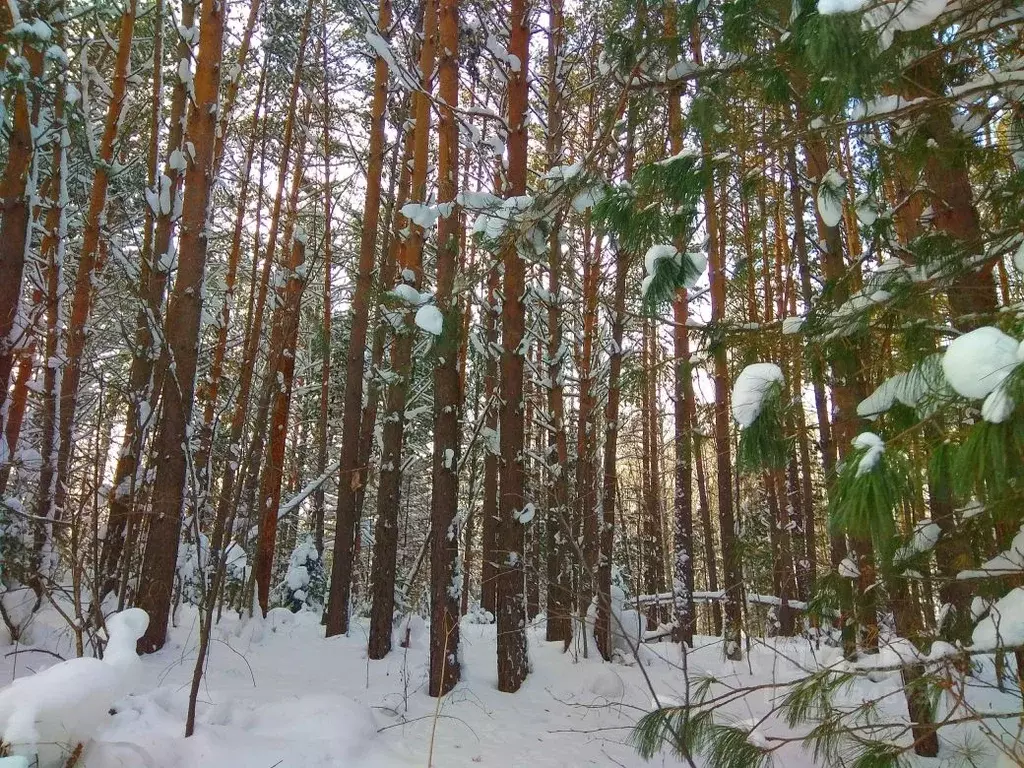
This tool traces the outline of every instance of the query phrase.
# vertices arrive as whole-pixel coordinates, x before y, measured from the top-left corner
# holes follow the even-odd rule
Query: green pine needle
[[[760,412],[754,422],[742,430],[737,451],[737,466],[741,471],[752,473],[784,469],[791,454],[792,440],[784,434],[786,419],[782,385],[778,382],[771,382],[763,398]]]

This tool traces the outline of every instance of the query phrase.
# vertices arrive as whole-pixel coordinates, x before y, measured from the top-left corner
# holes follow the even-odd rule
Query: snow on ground
[[[85,752],[82,768],[391,768],[427,765],[433,728],[433,767],[483,766],[679,766],[684,764],[665,753],[646,763],[625,742],[633,725],[654,703],[640,666],[632,662],[607,664],[543,641],[543,626],[530,628],[531,674],[518,694],[503,694],[496,689],[495,625],[462,623],[463,681],[440,703],[426,695],[427,659],[426,632],[414,632],[412,649],[397,648],[383,661],[366,661],[366,622],[355,621],[350,636],[325,640],[317,615],[276,609],[264,620],[225,619],[217,629],[207,673],[201,688],[196,735],[185,740],[183,732],[196,643],[195,611],[182,609],[169,643],[161,652],[143,659],[142,693],[125,699]],[[753,641],[751,653],[741,662],[724,662],[718,638],[698,638],[698,649],[689,656],[690,676],[713,675],[726,687],[795,679],[799,667],[816,668],[839,661],[837,649],[815,649],[805,640]],[[665,643],[641,647],[642,666],[663,706],[686,699],[677,646]],[[765,686],[731,707],[725,717],[738,725],[759,718],[772,707],[773,690]],[[28,652],[0,658],[0,682],[56,664],[50,656]],[[883,696],[899,687],[898,674],[858,682],[850,694],[855,698]],[[72,655],[68,634],[37,625],[31,639],[66,656]],[[776,765],[799,768],[814,766],[811,756],[794,742],[775,754]],[[770,718],[757,729],[759,739],[793,735],[778,719]],[[56,625],[55,616],[44,614],[38,623]]]

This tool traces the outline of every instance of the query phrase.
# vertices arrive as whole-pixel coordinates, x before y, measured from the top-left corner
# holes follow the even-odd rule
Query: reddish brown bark
[[[689,314],[688,293],[684,288],[679,290],[673,302],[674,408],[674,484],[672,527],[672,582],[675,640],[692,647],[696,616],[693,598],[694,582],[693,513],[692,484],[693,480],[691,424],[695,407],[691,370],[689,329],[687,323]],[[683,150],[683,130],[680,99],[682,90],[676,86],[668,91],[668,126],[670,150],[674,156]],[[669,40],[678,40],[677,14],[674,1],[665,4],[664,19],[665,36]],[[678,43],[675,43],[674,57],[679,58]],[[714,568],[713,558],[709,565]]]
[[[597,405],[593,378],[594,350],[597,326],[597,304],[601,254],[601,234],[593,243],[589,219],[584,222],[583,305],[583,343],[578,363],[580,387],[577,433],[577,453],[576,524],[579,528],[578,539],[582,541],[586,578],[580,578],[579,603],[582,612],[589,608],[597,582],[596,570],[599,556],[598,523],[596,513],[596,471]]]
[[[502,462],[497,537],[498,566],[496,580],[498,688],[504,692],[517,692],[528,673],[524,584],[525,526],[516,518],[525,505],[523,452],[524,446],[523,395],[525,312],[523,298],[525,290],[525,265],[513,240],[504,245],[501,256],[504,269],[501,322],[502,331],[500,435],[499,439]],[[527,167],[527,133],[525,121],[527,108],[530,28],[525,0],[511,0],[509,20],[510,36],[509,53],[519,59],[518,71],[507,71],[508,164],[506,194],[512,196],[525,194]]]
[[[223,468],[217,516],[226,519],[232,514],[236,514],[239,494],[235,492],[241,463],[241,444],[250,403],[253,381],[264,319],[264,314],[271,273],[275,260],[290,165],[297,141],[295,137],[298,100],[312,13],[313,1],[308,0],[299,36],[297,60],[290,87],[288,107],[283,128],[280,159],[278,165],[278,184],[267,235],[263,269],[252,302],[251,322],[248,327],[242,357],[244,364],[240,367],[237,386],[237,398],[231,420],[227,443],[231,452]],[[262,436],[260,431],[266,425],[257,418],[256,427],[259,434],[255,435],[246,458],[257,465],[262,451]],[[255,235],[258,239],[262,233],[257,227]]]
[[[373,99],[371,105],[370,142],[358,267],[355,290],[352,299],[351,333],[346,362],[338,499],[331,585],[326,615],[327,637],[347,631],[356,530],[359,522],[357,511],[357,493],[362,483],[360,455],[364,367],[375,251],[379,218],[384,149],[384,128],[387,97],[388,65],[379,55],[375,62]],[[390,24],[391,0],[380,0],[378,12],[378,33],[387,40]]]
[[[74,450],[73,433],[88,326],[96,291],[94,275],[102,265],[100,250],[101,230],[104,224],[108,190],[122,110],[127,96],[127,82],[136,14],[136,1],[130,0],[121,17],[111,94],[101,139],[85,222],[71,308],[61,381],[58,425],[57,476],[54,490],[54,515],[57,520],[62,516],[70,475],[72,457]],[[41,488],[40,493],[49,493],[49,488]]]
[[[182,149],[187,93],[186,84],[178,77],[172,92],[166,158],[161,178],[152,178],[151,189],[158,201],[158,210],[147,213],[153,220],[154,232],[148,255],[141,259],[138,291],[141,305],[137,314],[133,356],[129,376],[125,433],[115,470],[100,568],[107,581],[103,588],[112,587],[124,546],[127,522],[134,508],[142,450],[146,435],[152,423],[152,414],[158,382],[153,379],[160,352],[154,329],[160,325],[170,263],[169,253],[174,226],[174,204],[180,193],[183,168],[170,157]],[[159,68],[154,68],[153,141],[154,147],[159,137],[159,110],[162,86]],[[181,25],[190,29],[194,22],[194,5],[185,1],[181,11]],[[191,59],[190,44],[179,35],[176,55],[179,61]],[[161,191],[166,186],[168,206],[159,201]]]
[[[458,0],[440,0],[438,77],[439,85],[438,202],[452,205],[449,215],[440,217],[437,230],[436,302],[444,317],[444,333],[435,342],[436,361],[434,369],[434,444],[431,509],[431,607],[429,694],[439,697],[451,690],[460,679],[459,652],[459,595],[453,588],[457,575],[459,538],[456,519],[461,449],[460,419],[462,396],[458,369],[462,322],[459,297],[454,293],[454,281],[459,262],[461,212],[455,202],[458,191],[459,144],[455,110],[458,105]]]
[[[306,282],[303,266],[305,262],[306,238],[305,232],[295,226],[289,257],[285,265],[287,276],[284,285],[278,290],[278,301],[272,324],[270,343],[272,361],[268,371],[268,380],[272,389],[267,459],[261,477],[260,491],[258,496],[260,516],[257,551],[254,566],[258,602],[265,616],[268,610],[282,483],[285,467],[285,450],[289,412],[294,379],[295,355],[302,297]],[[303,164],[300,157],[296,162],[294,183],[297,188],[301,182]],[[292,216],[298,215],[293,209]]]
[[[207,257],[207,217],[212,186],[220,68],[227,6],[215,0],[203,0],[201,7],[201,31],[194,86],[194,104],[190,111],[187,135],[195,149],[195,154],[185,173],[185,192],[182,209],[178,267],[174,290],[168,309],[165,334],[174,372],[163,379],[162,416],[155,440],[156,473],[152,498],[153,511],[140,582],[139,606],[149,613],[150,623],[139,643],[140,652],[149,653],[161,649],[166,638],[188,466],[187,451],[181,448],[188,445],[187,429],[192,414],[202,302],[202,289]],[[211,558],[219,557],[219,552],[211,551]]]
[[[8,456],[8,461],[0,463],[0,497],[4,493],[12,467],[20,436],[21,428],[28,400],[28,383],[33,370],[35,344],[31,343],[27,349],[22,350],[14,382],[13,391],[8,404],[6,431],[3,436],[6,441]]]
[[[28,240],[31,202],[29,185],[34,151],[32,118],[30,110],[26,83],[18,79],[13,98],[12,123],[7,149],[7,162],[0,185],[0,287],[0,436],[6,433],[8,385],[19,341],[13,337],[18,314]],[[23,54],[29,62],[29,79],[34,80],[42,75],[43,57],[27,40],[23,47]]]
[[[494,352],[498,339],[498,319],[496,310],[499,290],[499,276],[496,268],[492,268],[488,274],[487,297],[483,308],[484,338],[487,356],[484,365],[484,390],[487,438],[485,442],[482,514],[481,608],[496,615],[496,581],[498,565],[497,536],[499,508],[498,504],[499,454],[494,445],[497,438],[498,416],[499,409],[496,400],[499,385],[498,370],[498,359]]]
[[[398,538],[398,515],[401,497],[402,459],[405,434],[405,414],[412,363],[412,348],[415,335],[413,312],[407,309],[402,329],[397,329],[391,347],[391,370],[394,376],[387,388],[382,454],[380,466],[371,582],[372,598],[368,654],[371,659],[382,659],[391,649]],[[424,0],[423,19],[423,37],[420,53],[421,90],[414,95],[413,160],[410,199],[422,203],[426,201],[426,181],[429,149],[431,74],[434,68],[437,7],[434,0]],[[423,228],[409,221],[408,236],[400,241],[398,261],[403,282],[418,290],[422,285],[422,259],[425,234]],[[433,536],[443,535],[435,531]]]
[[[723,636],[725,654],[731,661],[742,658],[741,636],[742,626],[742,565],[739,560],[734,513],[732,460],[730,439],[729,382],[728,364],[725,345],[715,345],[713,356],[714,404],[714,435],[716,454],[719,523],[723,564],[723,606],[725,617]],[[722,324],[725,318],[726,289],[724,228],[712,182],[708,184],[704,196],[704,206],[709,238],[709,267],[711,302],[711,323]],[[703,63],[700,32],[695,19],[690,31],[691,49],[698,67]]]
[[[549,493],[548,515],[545,527],[547,542],[546,574],[547,578],[546,640],[568,643],[572,635],[571,609],[572,599],[571,558],[575,556],[570,547],[573,533],[570,524],[568,457],[568,442],[565,425],[563,361],[569,350],[563,347],[562,272],[562,251],[560,231],[556,225],[548,238],[549,285],[547,370],[548,382],[548,405],[551,428],[548,433]],[[548,116],[547,161],[551,168],[564,164],[562,90],[565,73],[561,72],[565,33],[562,0],[551,0],[549,7],[549,22],[547,70],[547,112]]]
[[[324,114],[323,142],[324,182],[324,273],[322,297],[322,340],[319,409],[319,418],[316,428],[317,460],[317,476],[322,477],[327,470],[328,448],[328,424],[330,417],[330,383],[332,359],[332,324],[333,304],[332,300],[333,248],[332,238],[333,194],[331,172],[331,112],[327,33],[328,6],[325,0],[321,31],[321,46],[323,74],[322,86]],[[324,548],[325,486],[320,485],[314,493],[311,525],[316,549],[322,557]]]

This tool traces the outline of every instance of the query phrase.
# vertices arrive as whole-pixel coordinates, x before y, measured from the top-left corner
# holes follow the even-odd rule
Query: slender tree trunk
[[[742,565],[739,560],[733,504],[731,444],[729,431],[729,387],[728,364],[724,345],[716,345],[713,356],[713,373],[715,397],[714,416],[719,517],[724,576],[724,592],[723,605],[725,616],[723,631],[724,651],[728,660],[742,659],[741,635],[742,623]],[[726,292],[724,229],[721,225],[713,181],[708,183],[704,196],[704,204],[709,240],[709,270],[711,289],[711,320],[714,325],[724,323]],[[703,64],[700,32],[695,19],[690,32],[692,53],[698,66]]]
[[[132,362],[129,374],[128,409],[125,431],[115,470],[101,561],[101,571],[108,582],[103,586],[112,588],[125,542],[127,522],[134,509],[137,487],[141,479],[141,456],[147,433],[153,422],[153,403],[155,391],[154,368],[160,356],[160,327],[168,275],[171,268],[171,242],[184,168],[180,163],[187,96],[186,83],[178,76],[172,91],[166,158],[162,175],[151,183],[151,213],[154,220],[154,236],[149,259],[142,258],[139,286],[140,307],[137,317]],[[159,112],[162,84],[158,65],[154,70],[154,145],[159,139]],[[193,27],[195,4],[183,1],[181,13],[182,28]],[[179,61],[189,61],[192,56],[191,44],[179,34],[176,55]],[[162,2],[157,13],[162,28]]]
[[[225,519],[246,511],[238,509],[237,499],[242,495],[236,488],[243,458],[241,446],[250,400],[263,324],[263,317],[272,268],[274,264],[290,163],[295,146],[294,134],[296,127],[297,107],[306,49],[311,23],[313,0],[308,0],[299,36],[296,69],[292,77],[288,106],[281,140],[281,154],[277,169],[278,183],[266,241],[263,270],[251,303],[252,313],[242,353],[243,364],[240,369],[235,407],[232,416],[227,441],[229,456],[223,467],[217,516]],[[253,447],[245,453],[245,458],[252,463],[262,451],[261,445],[258,450]],[[256,435],[251,443],[261,443],[263,437]],[[266,424],[257,422],[257,431]],[[256,235],[258,241],[261,231],[257,226]]]
[[[458,368],[462,323],[459,298],[453,288],[459,261],[461,212],[455,202],[458,191],[459,145],[455,113],[458,103],[458,0],[440,0],[439,27],[439,108],[438,204],[451,206],[449,214],[439,219],[437,237],[437,283],[436,302],[444,317],[443,334],[434,344],[438,357],[434,369],[434,439],[431,510],[431,565],[430,696],[443,696],[459,682],[459,596],[452,586],[457,583],[459,562],[457,517],[458,497],[458,477],[461,454],[461,423],[462,396]]]
[[[61,379],[56,484],[54,488],[54,517],[61,519],[70,475],[74,444],[72,437],[81,380],[82,363],[93,302],[96,294],[95,273],[102,265],[100,242],[104,223],[108,189],[114,157],[114,147],[118,134],[122,112],[127,96],[127,85],[136,13],[136,1],[130,0],[121,17],[112,89],[91,190],[73,296]],[[39,488],[42,494],[50,489]]]
[[[231,382],[223,370],[227,355],[228,333],[235,296],[238,266],[241,260],[242,240],[249,195],[252,167],[255,154],[259,114],[266,91],[267,61],[265,57],[261,72],[252,119],[252,128],[247,143],[245,159],[242,166],[242,176],[235,213],[235,222],[225,278],[225,294],[218,318],[217,337],[209,370],[199,394],[204,406],[200,448],[197,459],[197,469],[205,475],[201,490],[205,496],[210,491],[208,470],[215,428],[215,414],[221,387]]]
[[[7,147],[7,162],[0,184],[0,313],[0,444],[6,441],[6,431],[8,386],[19,342],[14,336],[18,318],[23,275],[30,238],[30,223],[32,199],[35,189],[34,157],[35,151],[33,114],[30,110],[28,95],[29,82],[37,81],[43,75],[43,56],[27,40],[23,46],[23,54],[29,63],[29,81],[15,80],[11,126]],[[6,462],[9,451],[7,445],[0,445],[0,463]],[[7,45],[2,48],[6,56]]]
[[[550,500],[545,528],[547,536],[546,574],[547,578],[546,640],[566,643],[571,640],[572,630],[571,616],[572,590],[570,565],[572,529],[570,525],[568,457],[568,442],[565,425],[563,361],[568,352],[563,342],[562,277],[561,231],[555,226],[549,236],[548,245],[549,266],[548,349],[548,405],[551,428],[548,434],[548,448]],[[547,162],[551,168],[564,163],[562,90],[564,76],[561,70],[565,35],[562,0],[551,0],[549,8],[547,95],[548,130],[547,135]]]
[[[498,311],[499,275],[496,267],[488,271],[487,297],[483,308],[484,338],[486,349],[486,359],[484,365],[484,397],[486,412],[486,436],[484,452],[484,469],[482,511],[481,607],[493,615],[497,613],[496,605],[498,558],[497,532],[499,519],[498,498],[499,460],[500,451],[497,447],[499,406],[495,402],[499,388],[498,360],[495,351],[498,340]]]
[[[333,247],[332,240],[333,192],[331,178],[331,130],[330,85],[328,61],[327,24],[328,8],[325,0],[324,13],[321,29],[321,49],[322,53],[324,121],[323,131],[324,151],[324,277],[322,299],[322,341],[319,408],[319,420],[316,426],[317,464],[317,477],[323,476],[327,468],[329,435],[328,424],[330,417],[330,385],[332,357],[332,287]],[[324,549],[325,487],[320,485],[314,493],[311,525],[316,549],[322,557]]]
[[[150,623],[139,643],[140,652],[150,653],[160,649],[166,640],[185,489],[189,471],[189,425],[192,414],[208,240],[209,204],[214,178],[213,167],[224,28],[228,6],[215,0],[202,0],[200,38],[194,85],[194,104],[190,111],[187,134],[195,152],[185,171],[185,192],[182,209],[178,267],[173,294],[168,309],[165,329],[171,373],[163,380],[162,417],[155,440],[156,471],[152,499],[153,512],[140,583],[139,605],[149,613]],[[211,551],[212,563],[220,552]]]
[[[383,169],[385,112],[387,101],[388,64],[380,55],[375,60],[374,88],[371,110],[370,144],[356,285],[352,300],[351,331],[346,362],[338,499],[331,584],[326,615],[327,637],[347,632],[355,545],[360,516],[357,511],[357,494],[363,483],[361,455],[361,430],[364,368],[374,261],[381,197],[381,178]],[[391,22],[391,0],[380,0],[378,12],[378,34],[386,40]]]
[[[504,246],[501,259],[504,268],[501,319],[502,333],[500,429],[501,479],[497,541],[498,566],[496,580],[498,689],[504,692],[516,692],[528,674],[524,583],[524,537],[526,525],[518,520],[524,506],[524,441],[523,402],[525,311],[525,265],[513,240]],[[526,189],[527,159],[528,56],[530,33],[526,0],[511,0],[509,22],[511,32],[509,53],[519,59],[519,68],[508,73],[508,164],[506,192],[508,196],[523,195]]]
[[[591,229],[589,219],[584,222],[583,303],[583,343],[578,364],[580,384],[579,407],[577,430],[577,469],[576,524],[579,528],[577,539],[581,541],[585,561],[581,566],[587,573],[587,579],[580,578],[578,594],[580,612],[584,613],[588,610],[597,583],[596,574],[599,548],[597,519],[595,507],[596,497],[596,419],[597,411],[593,377],[594,342],[596,337],[598,279],[600,274],[601,238],[599,233],[591,254]]]
[[[372,600],[368,652],[370,659],[381,659],[391,650],[398,540],[398,518],[401,500],[402,462],[405,433],[405,414],[409,385],[412,374],[412,349],[416,334],[410,307],[406,312],[403,328],[396,330],[391,349],[391,371],[395,378],[388,384],[386,405],[388,414],[384,424],[383,445],[377,497],[378,510],[371,577]],[[437,0],[424,0],[422,47],[420,53],[421,90],[414,95],[415,111],[413,166],[410,199],[422,203],[426,203],[426,183],[429,147],[431,75],[435,64],[435,38],[437,26]],[[408,220],[408,236],[400,242],[399,261],[403,283],[417,290],[421,289],[423,276],[422,258],[425,235],[423,228]],[[436,530],[432,536],[444,535]]]
[[[294,377],[295,357],[302,296],[306,284],[304,267],[306,246],[306,233],[300,226],[294,225],[289,258],[285,266],[287,273],[284,284],[278,293],[278,301],[271,332],[272,363],[268,368],[268,380],[273,388],[267,458],[261,477],[259,500],[260,518],[257,549],[254,568],[259,605],[265,616],[269,608],[272,570],[278,524],[278,513],[285,462],[285,447],[288,421]],[[303,172],[302,156],[296,159],[293,184],[296,188],[300,186]],[[297,216],[297,211],[293,208],[291,216]]]

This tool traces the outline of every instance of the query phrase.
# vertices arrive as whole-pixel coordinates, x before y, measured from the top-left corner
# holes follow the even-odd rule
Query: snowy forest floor
[[[518,694],[502,694],[496,688],[495,625],[462,624],[463,681],[440,703],[427,695],[427,636],[423,625],[413,626],[411,648],[397,648],[383,661],[366,661],[366,623],[355,621],[350,635],[324,640],[318,615],[274,609],[264,621],[225,616],[215,630],[208,670],[201,689],[197,731],[190,740],[183,737],[189,686],[196,652],[197,624],[195,610],[181,609],[169,642],[161,652],[145,658],[139,694],[129,697],[86,749],[82,768],[267,768],[456,766],[683,766],[666,752],[645,763],[626,742],[632,726],[654,703],[640,666],[589,659],[544,640],[542,625],[530,631],[531,674]],[[725,686],[762,686],[722,714],[737,724],[754,725],[771,709],[772,683],[790,680],[804,669],[836,661],[836,649],[813,650],[805,639],[755,642],[743,663],[723,662],[719,638],[704,637],[688,658],[691,680],[711,674]],[[663,705],[681,701],[685,684],[677,645],[662,643],[640,648],[645,670]],[[67,658],[74,655],[71,637],[56,615],[43,610],[32,628],[33,647],[50,649]],[[53,657],[21,648],[16,655],[0,648],[0,684],[57,663]],[[795,741],[775,753],[776,765],[797,768],[816,765],[809,754]],[[890,675],[848,695],[879,697],[899,689],[899,675]],[[764,735],[794,736],[773,717],[763,725]],[[920,765],[940,765],[940,761],[921,760]]]

